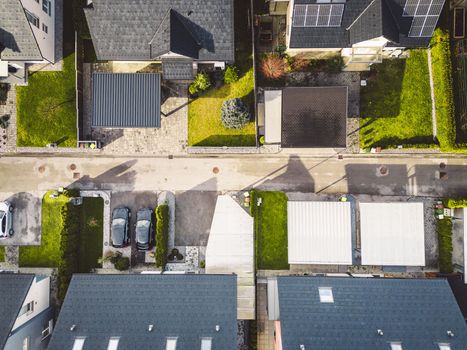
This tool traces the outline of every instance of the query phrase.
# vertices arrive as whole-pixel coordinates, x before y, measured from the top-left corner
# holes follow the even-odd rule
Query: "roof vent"
[[[381,329],[377,329],[377,333],[379,336],[383,336],[384,334],[382,330]]]
[[[216,332],[219,332],[220,330],[220,325],[216,325],[215,328]]]
[[[449,331],[448,329],[447,334],[449,337],[454,337],[454,333],[450,330]]]
[[[153,332],[152,331],[154,327],[154,325],[153,324],[149,324],[148,329],[149,332]]]
[[[74,331],[76,329],[76,325],[74,324],[70,327],[70,331]]]
[[[189,17],[192,13],[193,15],[193,11],[191,10],[190,11],[189,10],[187,14]]]

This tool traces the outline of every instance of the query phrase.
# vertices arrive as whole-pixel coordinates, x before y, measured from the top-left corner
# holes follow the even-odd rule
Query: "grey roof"
[[[97,57],[101,60],[152,60],[170,52],[195,59],[204,60],[234,61],[234,41],[233,0],[93,0],[93,8],[84,9]]]
[[[462,315],[446,279],[416,279],[301,277],[278,277],[280,320],[283,349],[298,349],[302,343],[306,349],[335,350],[390,350],[389,342],[401,342],[403,349],[418,350],[439,350],[438,343],[449,343],[452,350],[467,350],[467,329]],[[335,303],[320,303],[318,287],[331,287]],[[378,328],[384,332],[382,336],[377,334]],[[447,336],[449,330],[454,333],[454,337]]]
[[[10,332],[15,322],[20,309],[29,290],[31,284],[35,275],[29,274],[0,273],[0,320],[1,318],[0,327],[0,349],[3,349]]]
[[[156,275],[152,274],[102,275],[85,274],[73,276],[50,342],[48,349],[53,350],[71,349],[76,336],[86,336],[84,350],[106,349],[110,337],[120,337],[118,350],[132,349],[144,350],[165,349],[166,337],[177,337],[177,350],[187,350],[200,349],[201,337],[212,337],[212,350],[235,350],[237,341],[236,275]],[[69,331],[72,324],[76,325],[75,331]],[[150,324],[155,326],[150,333],[148,328]],[[220,330],[216,332],[216,325],[220,325]]]
[[[7,60],[41,60],[43,59],[29,23],[27,19],[22,5],[20,0],[0,0],[0,58]]]
[[[297,27],[291,26],[290,43],[290,48],[345,48],[350,47],[354,44],[363,41],[383,36],[390,41],[389,46],[411,47],[427,47],[431,38],[421,37],[408,37],[409,30],[412,22],[412,17],[403,17],[402,14],[406,0],[349,0],[345,4],[341,25],[340,27]],[[295,0],[295,4],[312,4],[317,3],[317,0]]]
[[[156,73],[93,73],[92,80],[92,104],[93,108],[92,117],[92,127],[115,128],[149,127],[156,128],[160,127],[160,120],[161,116],[160,105],[160,74]]]
[[[193,79],[193,61],[183,60],[168,59],[162,61],[162,70],[164,79],[169,80],[189,80]]]

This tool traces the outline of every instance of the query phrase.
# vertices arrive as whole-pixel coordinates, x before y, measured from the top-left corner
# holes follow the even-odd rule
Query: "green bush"
[[[121,271],[125,271],[129,269],[130,263],[130,261],[128,257],[124,257],[120,256],[116,261],[114,264],[114,266],[117,270]]]
[[[236,66],[228,66],[225,71],[224,74],[224,81],[227,85],[228,84],[238,81],[239,77],[238,74],[238,70]]]
[[[157,206],[155,213],[156,213],[156,250],[155,252],[156,266],[164,268],[166,263],[167,255],[167,243],[168,235],[169,213],[169,208],[167,204]]]
[[[224,101],[221,108],[221,120],[224,127],[228,129],[241,129],[247,125],[250,119],[250,114],[247,107],[243,101],[239,98],[235,98]]]
[[[439,268],[441,273],[452,273],[453,269],[452,260],[452,222],[450,218],[446,218],[438,221],[438,233],[439,255]]]
[[[443,201],[443,202],[446,207],[451,208],[466,208],[467,206],[467,199],[461,198],[449,198]]]
[[[190,84],[189,89],[189,94],[194,95],[200,92],[207,90],[211,85],[211,83],[209,77],[206,73],[201,72],[196,75],[196,76],[194,81]]]
[[[437,133],[437,137],[442,150],[448,151],[456,147],[456,136],[454,108],[452,71],[451,66],[451,58],[449,36],[449,32],[438,28],[435,31],[431,41],[432,64],[432,68],[436,109]]]

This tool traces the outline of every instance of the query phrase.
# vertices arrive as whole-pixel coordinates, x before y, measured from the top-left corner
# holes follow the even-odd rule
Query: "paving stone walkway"
[[[16,89],[15,85],[10,85],[9,84],[10,88],[7,94],[7,99],[4,105],[0,104],[0,117],[7,115],[9,118],[8,122],[9,126],[5,129],[0,128],[0,153],[9,152],[16,152],[16,135],[17,131],[16,122]]]

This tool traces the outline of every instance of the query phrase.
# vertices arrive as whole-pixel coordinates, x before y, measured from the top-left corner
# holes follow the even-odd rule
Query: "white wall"
[[[17,318],[11,331],[13,332],[14,330],[22,325],[36,316],[40,313],[48,308],[50,304],[50,277],[43,278],[38,281],[38,277],[36,276],[33,281],[26,297],[22,306],[26,305],[32,301],[34,302],[33,312],[22,315]]]
[[[37,42],[42,55],[47,61],[54,63],[55,61],[55,0],[20,0],[24,8],[39,18],[39,28],[38,28],[30,23],[32,30]],[[50,14],[43,11],[43,1],[49,2]],[[46,34],[43,30],[43,25],[46,25],[48,29]]]

